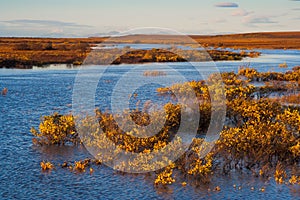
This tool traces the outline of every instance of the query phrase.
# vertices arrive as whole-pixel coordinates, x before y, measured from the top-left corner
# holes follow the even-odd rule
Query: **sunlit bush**
[[[79,138],[77,133],[75,127],[74,117],[71,115],[61,115],[57,113],[55,113],[52,115],[43,117],[38,130],[32,127],[31,131],[35,137],[36,136],[33,140],[34,143],[44,145],[42,144],[51,145],[56,145],[75,144],[79,143]]]
[[[52,170],[54,167],[55,166],[51,163],[50,162],[42,161],[40,164],[42,170],[45,171]]]

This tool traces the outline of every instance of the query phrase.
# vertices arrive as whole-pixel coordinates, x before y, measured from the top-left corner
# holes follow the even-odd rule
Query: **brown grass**
[[[91,50],[91,46],[104,41],[108,38],[0,38],[0,67],[15,68],[30,68],[33,66],[41,66],[47,64],[57,64],[62,63],[80,65]],[[280,32],[274,33],[271,32],[267,33],[256,33],[227,35],[205,36],[190,36],[204,47],[214,47],[242,49],[300,49],[300,32]],[[147,43],[170,44],[181,44],[180,42],[183,36],[169,35],[133,35],[119,38],[113,38],[109,40],[112,42],[117,42],[121,41],[125,43]],[[211,52],[211,56],[216,60],[221,57],[215,52]],[[128,62],[124,56],[126,63],[129,63],[133,60],[130,56]],[[150,59],[149,62],[159,62],[159,59],[155,60]],[[241,52],[242,57],[243,52]]]

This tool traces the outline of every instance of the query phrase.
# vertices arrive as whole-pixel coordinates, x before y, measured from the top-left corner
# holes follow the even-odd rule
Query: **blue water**
[[[154,176],[121,174],[103,165],[95,167],[95,171],[91,176],[88,172],[79,174],[58,167],[50,173],[43,173],[40,168],[40,161],[49,160],[55,164],[83,159],[92,156],[82,147],[37,147],[32,144],[32,136],[29,130],[32,126],[38,128],[41,116],[52,114],[53,112],[68,113],[72,111],[72,96],[75,78],[78,72],[78,68],[68,68],[64,66],[52,66],[45,68],[35,68],[30,70],[0,69],[0,88],[8,88],[7,96],[0,96],[0,199],[221,199],[295,199],[300,198],[299,186],[276,185],[275,180],[262,180],[246,173],[242,174],[237,172],[227,176],[216,175],[210,184],[197,186],[193,185],[181,186],[180,181],[166,188],[157,188],[153,186]],[[220,71],[237,71],[240,66],[249,63],[251,67],[256,68],[260,71],[286,71],[299,64],[300,58],[300,51],[264,50],[261,58],[249,59],[238,62],[216,62]],[[102,109],[109,108],[111,91],[123,75],[136,69],[136,65],[121,65],[110,67],[99,81],[95,99],[96,105]],[[166,72],[168,76],[173,76],[172,71],[178,71],[188,80],[201,79],[188,63],[170,63],[172,70],[164,64],[147,64],[142,66],[146,71],[155,67]],[[165,101],[156,96],[155,85],[149,85],[136,91],[143,102],[150,98],[157,102]],[[139,68],[133,72],[132,77],[138,77],[142,80],[147,78],[142,75],[143,69]],[[277,66],[284,62],[289,66],[286,70]],[[221,192],[207,190],[217,186],[221,187]],[[260,192],[259,188],[265,186],[265,192]],[[232,188],[234,184],[243,188],[239,189]],[[131,98],[133,105],[136,101]],[[254,192],[249,188],[255,187]],[[130,90],[124,88],[125,92]]]

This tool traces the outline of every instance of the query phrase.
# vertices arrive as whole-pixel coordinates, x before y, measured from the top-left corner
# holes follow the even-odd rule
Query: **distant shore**
[[[14,38],[6,37],[0,39],[0,68],[31,68],[34,66],[43,66],[49,64],[68,64],[81,65],[87,56],[92,50],[91,48],[96,44],[103,42],[108,39],[104,37],[82,38]],[[258,53],[246,54],[242,50],[265,49],[300,49],[300,32],[267,32],[265,33],[231,34],[232,35],[198,36],[194,35],[190,36],[203,47],[208,48],[218,48],[218,50],[208,50],[209,55],[214,61],[223,60],[238,60],[248,56],[258,56]],[[181,62],[186,59],[180,57],[174,58],[174,54],[157,49],[153,49],[154,54],[147,59],[143,57],[150,52],[150,50],[144,50],[132,51],[133,53],[124,55],[119,59],[112,64],[129,63],[160,62]],[[117,42],[121,40],[124,43],[166,44],[171,43],[177,44],[181,37],[187,36],[165,35],[138,35],[139,41],[136,40],[137,36],[125,36],[109,39],[113,42]],[[223,51],[222,48],[240,49],[240,52]]]

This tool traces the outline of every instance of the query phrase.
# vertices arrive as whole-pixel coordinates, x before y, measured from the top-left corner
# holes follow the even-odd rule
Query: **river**
[[[57,112],[65,114],[72,111],[72,96],[75,79],[79,69],[62,65],[52,65],[47,67],[24,70],[16,69],[0,69],[0,88],[9,88],[6,96],[0,95],[0,170],[0,199],[7,199],[222,199],[295,199],[300,198],[299,186],[277,185],[274,180],[263,180],[253,176],[248,172],[234,172],[229,175],[215,175],[210,184],[197,186],[191,185],[184,187],[179,182],[165,188],[157,188],[153,186],[153,177],[146,175],[121,174],[103,165],[96,168],[93,174],[87,173],[75,173],[58,167],[49,173],[42,172],[40,166],[41,160],[48,160],[56,164],[66,161],[73,161],[83,159],[91,156],[82,146],[76,147],[37,147],[32,144],[33,135],[29,132],[31,127],[38,127],[41,116],[48,115]],[[136,65],[122,65],[110,66],[99,81],[96,96],[96,106],[104,110],[108,109],[112,90],[121,77],[128,72],[133,72],[132,77],[147,78],[143,76],[142,70],[158,69],[167,72],[167,76],[172,75],[172,71],[178,71],[183,74],[186,80],[199,80],[199,74],[195,73],[188,63],[165,63],[163,64],[154,64]],[[237,71],[239,67],[249,65],[259,71],[276,71],[280,72],[288,70],[295,66],[300,64],[300,51],[294,50],[261,50],[262,54],[259,58],[248,58],[242,61],[215,62],[217,67],[221,71]],[[142,102],[152,96],[153,100],[159,102],[165,101],[156,95],[157,84],[149,84],[135,92],[141,93]],[[219,185],[222,190],[218,192],[207,190],[212,189]],[[287,63],[288,68],[279,68],[278,64]],[[262,187],[266,187],[265,193],[258,190]],[[97,69],[93,68],[93,74],[97,73]],[[137,102],[131,100],[132,105]],[[123,88],[125,92],[129,88]],[[237,184],[237,188],[232,187]]]

